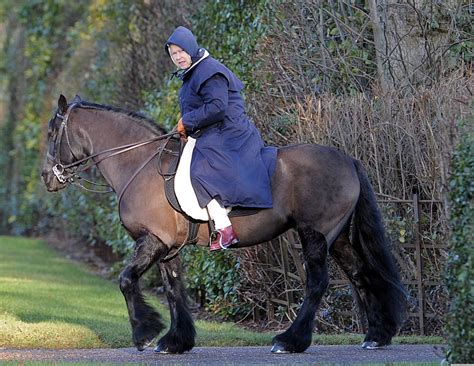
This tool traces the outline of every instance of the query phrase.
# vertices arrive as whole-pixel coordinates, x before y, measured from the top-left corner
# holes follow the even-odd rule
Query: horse
[[[276,168],[272,178],[273,207],[261,210],[250,216],[231,217],[231,222],[240,240],[236,247],[241,248],[267,242],[294,227],[300,237],[307,278],[304,299],[295,319],[287,330],[273,338],[271,352],[278,353],[304,352],[311,344],[316,310],[329,284],[327,259],[330,254],[346,274],[352,285],[354,294],[366,317],[368,329],[362,347],[370,350],[388,345],[399,330],[406,317],[407,308],[406,295],[387,241],[379,208],[365,169],[359,161],[334,148],[313,144],[296,144],[278,148]],[[183,353],[194,348],[196,332],[187,302],[179,255],[168,257],[186,239],[188,219],[171,207],[165,196],[163,179],[152,162],[159,158],[164,170],[170,164],[171,154],[156,156],[158,151],[164,152],[164,138],[170,135],[150,119],[140,114],[119,108],[83,101],[77,97],[69,104],[62,94],[58,100],[57,110],[49,122],[48,133],[48,147],[42,170],[42,179],[48,191],[55,192],[67,187],[84,165],[94,164],[119,198],[118,208],[122,224],[135,242],[133,257],[120,274],[119,287],[125,299],[132,331],[132,339],[138,350],[143,350],[151,344],[164,328],[160,314],[145,301],[138,283],[139,278],[154,264],[158,264],[163,279],[171,317],[170,329],[157,341],[156,352],[167,353]],[[206,225],[201,225],[197,235],[197,245],[208,246],[210,234]]]

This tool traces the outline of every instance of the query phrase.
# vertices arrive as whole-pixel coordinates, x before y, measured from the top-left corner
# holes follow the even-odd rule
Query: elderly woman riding
[[[246,114],[243,98],[240,93],[244,86],[232,71],[209,55],[208,51],[200,47],[191,31],[181,26],[175,30],[166,43],[165,48],[178,70],[174,74],[183,81],[179,94],[179,100],[181,115],[177,128],[182,137],[190,136],[196,140],[191,162],[191,182],[201,208],[207,207],[210,219],[214,222],[216,233],[210,247],[210,251],[228,248],[239,241],[237,233],[233,229],[226,210],[233,207],[258,208],[272,208],[271,180],[276,160],[276,148],[265,147],[259,133]]]

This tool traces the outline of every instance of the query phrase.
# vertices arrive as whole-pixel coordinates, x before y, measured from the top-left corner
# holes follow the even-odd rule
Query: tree
[[[451,45],[451,37],[455,31],[452,20],[460,16],[463,6],[462,1],[456,0],[441,1],[429,0],[411,0],[402,2],[397,0],[369,0],[370,13],[373,25],[374,43],[376,50],[376,62],[379,81],[384,91],[391,87],[400,88],[411,88],[417,85],[431,85],[433,81],[442,76],[443,66],[444,66],[443,57]]]

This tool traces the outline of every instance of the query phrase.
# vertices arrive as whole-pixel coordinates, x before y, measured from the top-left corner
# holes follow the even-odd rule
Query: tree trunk
[[[25,81],[23,76],[25,67],[23,52],[25,39],[22,27],[18,23],[14,13],[10,13],[7,22],[4,26],[5,33],[4,53],[6,57],[7,80],[4,94],[1,99],[3,101],[1,109],[4,111],[4,124],[1,128],[3,133],[1,150],[3,155],[3,163],[4,175],[3,190],[0,196],[0,201],[3,209],[0,215],[0,227],[3,231],[8,230],[9,222],[8,223],[9,216],[15,216],[17,209],[17,189],[19,182],[18,169],[16,168],[14,135],[16,126],[16,122],[20,119],[21,91],[24,90]]]
[[[368,0],[370,12],[373,28],[373,32],[376,55],[377,74],[380,85],[384,91],[387,91],[390,84],[388,73],[389,69],[386,64],[387,56],[387,46],[385,40],[385,29],[384,31],[385,22],[382,16],[384,12],[383,8],[385,1],[381,0]]]
[[[447,46],[449,34],[450,18],[447,13],[456,7],[457,0],[449,0],[442,3],[431,0],[368,0],[373,27],[374,41],[376,49],[376,58],[379,81],[384,91],[391,87],[397,89],[404,88],[411,89],[416,85],[422,84],[428,85],[441,75],[441,57]]]

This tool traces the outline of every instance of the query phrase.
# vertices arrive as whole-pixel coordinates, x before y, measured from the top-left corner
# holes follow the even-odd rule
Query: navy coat
[[[204,49],[199,48],[192,32],[183,27],[178,27],[168,40],[166,47],[170,44],[176,44],[192,56],[192,65],[180,75],[183,83],[179,93],[180,108],[184,126],[188,135],[196,139],[191,165],[191,181],[201,207],[205,207],[214,198],[226,207],[233,206],[264,208],[272,208],[271,179],[275,168],[276,158],[276,147],[265,147],[258,131],[250,121],[245,112],[244,102],[240,92],[243,88],[242,82],[225,66],[213,58]]]

